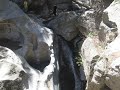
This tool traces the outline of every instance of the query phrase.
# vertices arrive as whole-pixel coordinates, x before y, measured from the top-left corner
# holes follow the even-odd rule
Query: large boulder
[[[73,39],[78,33],[79,32],[77,27],[76,26],[76,21],[77,13],[73,11],[69,12],[62,13],[56,17],[56,18],[52,20],[48,23],[48,27],[52,28],[56,34],[60,35],[65,38],[65,39],[69,41]]]
[[[0,21],[1,21],[0,25],[1,31],[0,35],[1,45],[3,45],[9,48],[10,48],[24,57],[28,60],[32,60],[32,62],[48,61],[50,60],[50,56],[51,52],[50,53],[50,48],[52,45],[52,38],[53,34],[50,29],[47,28],[41,25],[43,24],[39,23],[36,23],[38,22],[34,19],[29,18],[24,12],[19,9],[17,5],[11,2],[9,2],[10,9],[4,10],[6,11],[1,12],[0,17]],[[13,45],[13,41],[15,43],[16,41],[16,45]],[[12,10],[13,12],[9,14]],[[4,41],[9,41],[9,43],[7,42]],[[35,61],[36,60],[38,61]]]
[[[118,21],[119,23],[119,18],[116,19],[115,17],[119,17],[119,13],[118,15],[116,15],[119,11],[119,7],[116,6],[120,4],[118,3],[115,4],[115,0],[108,8],[104,10],[102,18],[102,23],[101,21],[99,33],[100,35],[99,36],[100,40],[106,42],[106,43],[110,43],[116,38],[119,33],[119,24]],[[104,36],[100,34],[103,33],[104,33]],[[113,12],[114,10],[114,14]]]
[[[53,29],[55,33],[65,38],[65,40],[69,41],[75,38],[79,33],[79,32],[83,34],[81,35],[87,36],[90,32],[94,32],[98,31],[96,29],[96,22],[94,16],[95,16],[94,11],[95,10],[90,9],[92,10],[90,10],[83,12],[79,11],[75,12],[75,11],[66,12],[62,13],[52,20],[48,22],[50,23],[47,24],[47,26]]]
[[[118,33],[120,33],[120,22],[119,24],[120,20],[120,17],[119,19],[120,15],[119,13],[120,11],[120,6],[119,8],[120,3],[119,0],[114,0],[114,2],[112,2],[112,3],[107,9],[106,8],[104,12],[108,15],[106,15],[108,18],[109,19],[105,21],[109,22],[108,21],[110,22],[106,24],[109,25],[109,23],[111,28],[116,28],[117,26],[118,30]]]
[[[96,32],[96,28],[95,15],[94,10],[90,9],[92,10],[84,11],[86,12],[82,13],[82,15],[77,18],[77,26],[79,30],[82,34],[86,36],[91,32]]]
[[[86,71],[87,66],[88,68],[88,64],[86,65],[85,61],[87,60],[86,57],[92,57],[90,56],[94,56],[90,54],[95,52],[99,52],[99,48],[98,47],[102,45],[104,42],[104,47],[102,51],[103,51],[102,53],[98,53],[98,55],[93,57],[93,58],[88,60],[92,60],[91,61],[89,65],[90,69],[87,69],[88,75],[87,82],[88,80],[86,90],[119,90],[119,76],[120,78],[119,72],[119,68],[120,50],[119,45],[120,41],[119,30],[119,13],[118,15],[119,9],[119,0],[114,0],[114,2],[104,11],[102,21],[100,25],[99,34],[98,32],[99,39],[98,39],[100,44],[97,44],[98,46],[96,50],[93,52],[89,50],[90,49],[82,50],[83,59],[83,65],[85,69],[85,73]],[[86,47],[84,42],[82,48],[85,47]],[[97,40],[91,43],[94,44]],[[84,54],[86,52],[86,56]],[[85,52],[83,53],[83,50]],[[118,17],[117,19],[115,18]],[[90,53],[88,52],[90,51]],[[89,45],[90,47],[90,44]]]

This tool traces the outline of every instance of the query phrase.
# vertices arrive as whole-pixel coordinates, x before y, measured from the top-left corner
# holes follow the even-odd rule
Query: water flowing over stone
[[[57,36],[55,40],[56,44],[54,45],[57,45],[57,50],[58,48],[57,52],[58,56],[57,54],[58,58],[57,56],[59,62],[60,70],[60,76],[59,74],[60,81],[60,85],[62,90],[69,90],[67,89],[72,90],[81,90],[81,85],[80,78],[75,69],[75,64],[74,66],[75,61],[74,63],[72,52],[67,44],[62,38]]]
[[[48,89],[52,90],[53,89],[52,82],[53,81],[46,81],[48,80],[48,76],[49,78],[50,80],[50,77],[49,76],[53,74],[54,69],[54,65],[53,65],[55,61],[54,57],[55,56],[51,55],[51,61],[49,65],[45,68],[43,73],[40,72],[40,71],[33,68],[28,64],[24,58],[16,54],[12,51],[9,49],[4,47],[0,47],[0,51],[1,59],[0,63],[1,65],[0,77],[0,81],[3,86],[1,86],[1,90],[3,89],[7,89],[8,90],[8,89],[13,90],[12,88],[14,88],[14,90],[41,90],[39,89],[46,90],[50,90]],[[8,88],[7,86],[8,84]]]
[[[120,62],[119,64],[120,56],[120,20],[120,0],[0,0],[0,90],[119,90],[120,82]]]
[[[20,55],[18,61],[15,62],[15,61],[17,57],[13,52],[11,53],[10,54],[11,58],[10,61],[13,58],[13,61],[11,61],[14,64],[21,61],[22,63],[21,59],[25,63],[24,65],[20,63],[21,64],[15,67],[19,67],[19,66],[23,67],[26,71],[23,71],[29,76],[25,78],[27,78],[27,81],[23,81],[26,79],[22,79],[20,82],[21,84],[25,82],[28,85],[26,86],[21,86],[21,89],[19,90],[41,90],[39,89],[46,90],[53,90],[55,85],[56,87],[57,85],[53,79],[53,72],[55,76],[54,70],[56,65],[55,64],[56,60],[55,62],[53,47],[53,34],[51,30],[43,26],[39,23],[33,19],[29,18],[17,5],[11,2],[7,3],[10,5],[10,9],[8,9],[4,11],[0,14],[0,22],[1,20],[0,27],[1,31],[0,35],[0,44],[13,50],[16,54]],[[6,69],[5,73],[9,72],[13,75],[12,71],[8,68],[6,66]],[[4,53],[6,54],[3,54],[2,50],[0,51],[3,55],[3,58],[7,53],[7,52],[6,48]],[[8,13],[12,10],[11,16],[8,15]],[[14,81],[8,81],[12,84],[14,84]],[[3,85],[3,89],[4,87],[6,89],[7,87]],[[8,87],[12,89],[12,85]],[[7,58],[7,56],[5,60],[9,60]],[[17,72],[17,74],[20,74],[20,72]],[[37,69],[33,69],[32,67],[36,68]],[[26,59],[23,60],[23,57],[24,58]],[[2,71],[4,71],[2,67]],[[15,81],[18,82],[19,84],[19,81]],[[17,89],[14,90],[18,90],[18,87]],[[2,84],[4,82],[3,80]],[[55,88],[60,88],[58,87],[57,87]],[[28,62],[29,64],[26,63]],[[1,80],[2,82],[2,77]],[[7,83],[6,81],[5,84]],[[57,75],[54,77],[56,77]],[[5,80],[7,80],[6,78]],[[12,55],[13,53],[13,56]]]

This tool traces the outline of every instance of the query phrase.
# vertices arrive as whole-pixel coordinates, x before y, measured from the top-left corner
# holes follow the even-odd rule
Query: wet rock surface
[[[3,90],[119,90],[119,59],[120,55],[119,50],[119,42],[120,44],[119,35],[120,14],[119,16],[120,7],[119,9],[120,1],[118,0],[57,0],[27,0],[26,2],[23,0],[1,0],[0,3],[0,89]]]

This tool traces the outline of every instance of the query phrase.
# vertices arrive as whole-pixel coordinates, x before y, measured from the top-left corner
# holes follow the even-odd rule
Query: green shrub
[[[82,58],[80,53],[78,53],[75,58],[76,62],[76,64],[80,67],[82,64],[83,66]]]

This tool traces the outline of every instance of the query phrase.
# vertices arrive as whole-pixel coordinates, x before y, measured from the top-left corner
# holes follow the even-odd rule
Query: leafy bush
[[[79,52],[77,56],[76,54],[75,61],[76,59],[76,64],[80,67],[82,64],[83,66],[82,59],[80,52]]]

